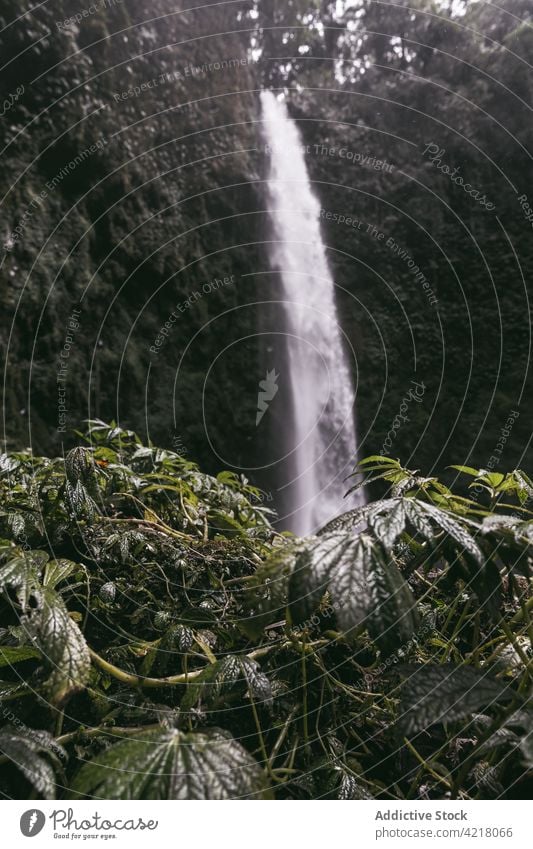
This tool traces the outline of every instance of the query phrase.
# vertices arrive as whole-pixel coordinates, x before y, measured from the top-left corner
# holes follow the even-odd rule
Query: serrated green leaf
[[[220,510],[210,510],[208,514],[208,521],[211,529],[217,534],[229,537],[241,536],[245,535],[245,531],[241,524],[228,514]]]
[[[47,589],[43,594],[41,608],[33,612],[30,618],[30,631],[36,644],[52,671],[43,688],[43,693],[54,705],[61,705],[74,693],[84,688],[89,676],[91,665],[90,654],[84,637],[77,625],[70,617],[61,597],[52,590]]]
[[[0,567],[0,591],[4,591],[8,588],[14,589],[23,612],[27,610],[30,599],[40,587],[40,575],[43,568],[48,559],[48,555],[41,551],[31,551],[17,554]]]
[[[59,766],[59,757],[66,758],[66,752],[57,744],[52,736],[44,731],[37,731],[27,728],[20,731],[14,728],[7,727],[0,730],[0,753],[9,759],[21,772],[43,799],[56,799],[56,778],[54,768]]]
[[[241,670],[247,685],[249,697],[255,701],[269,703],[272,701],[272,690],[270,682],[268,678],[261,670],[259,665],[256,661],[246,657],[239,658]]]
[[[398,461],[392,458],[385,455],[371,455],[358,462],[358,466],[365,466],[371,463],[378,463],[384,466],[392,466],[396,468],[401,469],[401,467]]]
[[[189,628],[183,625],[177,625],[170,629],[168,633],[168,637],[169,643],[182,653],[187,653],[193,645],[194,641],[194,632]]]
[[[75,518],[79,519],[86,518],[90,520],[94,519],[97,512],[96,504],[90,496],[83,483],[79,479],[74,485],[67,481],[65,487],[65,499],[68,506],[72,512]]]
[[[182,711],[188,711],[201,702],[207,707],[213,704],[218,697],[240,687],[255,701],[269,703],[272,699],[272,689],[269,679],[261,670],[258,663],[252,659],[233,655],[228,656],[203,670],[202,674],[189,684],[187,694],[183,697],[180,707]]]
[[[423,666],[413,666],[407,665],[399,669],[404,679],[402,687],[399,722],[403,735],[409,737],[437,723],[452,722],[469,717],[480,710],[512,699],[515,694],[510,687],[492,678],[482,671],[469,666],[441,665],[424,664]]]
[[[310,542],[307,547],[297,559],[289,580],[289,604],[292,621],[296,624],[300,624],[306,621],[312,614],[326,591],[331,569],[336,563],[350,556],[350,550],[353,546],[353,537],[343,533],[332,533]]]
[[[420,502],[414,499],[406,499],[405,507],[407,516],[414,528],[427,540],[431,540],[434,538],[435,534],[433,527]]]
[[[418,619],[414,597],[395,564],[386,559],[381,549],[366,535],[360,535],[346,552],[346,556],[335,565],[331,572],[329,587],[338,624],[347,633],[360,626],[366,627],[370,635],[377,643],[384,654],[389,654],[411,638],[417,627]]]
[[[372,578],[373,562],[373,546],[372,541],[366,534],[356,538],[348,538],[348,545],[343,549],[342,554],[330,570],[328,588],[330,592],[338,624],[345,632],[349,632],[361,625],[366,627],[371,603],[369,588],[369,582]]]
[[[15,540],[21,540],[21,537],[25,534],[26,528],[26,519],[24,515],[20,513],[11,513],[8,517],[7,521],[12,533]]]
[[[50,561],[46,566],[43,578],[43,586],[54,589],[63,581],[67,579],[80,568],[77,564],[65,559]]]
[[[95,470],[94,467],[94,461],[92,453],[89,449],[82,447],[77,447],[68,452],[65,459],[65,473],[68,481],[74,488],[79,482],[87,484],[93,479]]]
[[[369,523],[375,535],[388,551],[392,550],[397,538],[401,535],[405,527],[406,519],[406,510],[404,500],[400,498],[387,513],[379,515],[369,513]]]
[[[264,798],[266,794],[262,771],[245,749],[228,734],[216,731],[184,734],[176,729],[161,729],[137,734],[135,737],[118,743],[83,767],[73,783],[74,798],[85,796],[107,799],[184,800],[220,800],[254,798]]]
[[[330,521],[318,531],[317,536],[321,537],[336,531],[345,531],[357,528],[366,518],[368,507],[359,507],[344,513]]]
[[[369,585],[371,600],[370,613],[367,627],[369,634],[375,641],[384,655],[388,655],[409,642],[417,629],[419,622],[415,599],[408,585],[394,563],[388,560],[380,552],[374,564]]]
[[[485,560],[484,555],[472,536],[459,522],[454,519],[446,512],[430,504],[421,502],[420,506],[435,523],[441,529],[447,533],[460,547],[476,560],[481,565]]]
[[[337,794],[337,800],[368,800],[374,798],[361,784],[354,776],[346,772],[342,772],[340,781],[338,785]]]

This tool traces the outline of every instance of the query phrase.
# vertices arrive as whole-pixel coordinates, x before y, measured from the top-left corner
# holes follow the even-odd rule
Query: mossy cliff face
[[[265,265],[260,246],[264,225],[261,174],[264,165],[257,151],[258,85],[247,57],[248,32],[240,33],[236,5],[182,12],[182,3],[151,2],[148,15],[145,2],[111,2],[77,22],[66,20],[79,12],[71,3],[51,2],[24,16],[1,33],[3,91],[25,90],[2,121],[3,168],[1,173],[3,242],[8,246],[2,269],[2,352],[7,359],[6,428],[10,445],[32,443],[37,450],[55,451],[69,438],[66,432],[88,416],[118,419],[163,444],[175,444],[208,467],[220,467],[219,453],[230,464],[247,463],[255,450],[250,438],[260,376],[257,346],[234,341],[253,333],[257,325],[255,277],[244,277]],[[31,7],[29,2],[15,4],[0,17],[2,27]]]
[[[533,266],[530,247],[523,237],[523,227],[511,205],[514,199],[502,191],[498,196],[508,231],[504,233],[494,213],[463,209],[463,221],[453,220],[453,187],[440,186],[443,197],[435,206],[449,206],[449,210],[419,209],[423,202],[409,183],[409,166],[403,163],[376,175],[370,167],[339,158],[339,151],[348,151],[380,161],[396,162],[370,134],[320,123],[304,127],[310,147],[309,165],[323,209],[323,229],[336,284],[341,316],[355,352],[358,415],[362,454],[387,453],[426,471],[458,461],[501,470],[530,463],[530,395],[528,391],[529,341],[528,277]],[[427,172],[428,191],[444,178]],[[325,139],[329,152],[316,154]],[[413,150],[410,155],[420,157],[421,151]]]

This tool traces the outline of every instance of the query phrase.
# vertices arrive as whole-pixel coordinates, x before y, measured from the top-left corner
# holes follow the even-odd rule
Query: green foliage
[[[94,420],[80,445],[63,460],[38,458],[24,452],[4,457],[0,479],[0,654],[2,711],[0,789],[11,796],[179,799],[286,798],[489,798],[506,791],[527,792],[533,713],[530,706],[533,634],[530,566],[532,516],[522,495],[530,480],[522,471],[489,479],[481,469],[461,472],[490,488],[491,506],[454,492],[435,477],[424,477],[390,458],[375,456],[361,462],[357,472],[388,486],[383,498],[336,518],[312,538],[298,539],[275,532],[253,486],[229,472],[211,478],[176,453],[144,445],[133,432]],[[72,491],[83,492],[79,508],[72,500]]]
[[[384,547],[368,534],[343,534],[337,532],[323,536],[318,542],[312,542],[307,550],[296,561],[289,585],[289,606],[293,621],[300,625],[311,617],[325,591],[328,591],[338,624],[347,637],[362,627],[365,627],[384,653],[390,653],[398,643],[408,641],[413,635],[417,622],[415,601],[409,588],[395,564],[388,559]]]
[[[184,734],[179,731],[159,728],[118,743],[83,767],[74,782],[73,789],[78,796],[88,796],[109,799],[168,799],[211,800],[240,799],[263,796],[264,780],[260,768],[242,746],[226,734],[219,732]]]
[[[33,788],[37,794],[47,799],[56,799],[56,775],[61,775],[61,758],[66,758],[66,752],[57,744],[52,735],[44,731],[34,731],[28,732],[6,726],[0,730],[0,752],[14,764]]]
[[[406,678],[401,691],[402,698],[400,704],[401,716],[400,725],[405,735],[411,737],[438,722],[451,722],[466,718],[479,710],[512,698],[513,694],[509,687],[490,678],[486,674],[468,666],[455,666],[448,664],[437,666],[427,664],[422,667],[400,667],[399,672]]]

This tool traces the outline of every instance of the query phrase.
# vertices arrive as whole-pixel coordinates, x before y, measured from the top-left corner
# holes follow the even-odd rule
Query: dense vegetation
[[[454,471],[471,484],[470,496],[456,494],[434,477],[423,477],[387,457],[371,457],[360,464],[365,476],[386,487],[385,497],[331,521],[315,538],[299,539],[273,531],[260,492],[230,472],[212,478],[174,452],[144,445],[134,433],[94,420],[84,440],[63,459],[38,458],[24,451],[0,457],[1,704],[2,708],[0,788],[4,796],[56,798],[259,798],[416,799],[526,797],[531,791],[533,712],[531,708],[533,613],[530,566],[533,535],[533,482],[520,470],[505,475],[461,467]]]

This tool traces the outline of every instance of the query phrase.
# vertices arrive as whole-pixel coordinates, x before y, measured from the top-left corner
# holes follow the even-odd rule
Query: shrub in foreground
[[[520,470],[504,475],[457,467],[458,476],[472,480],[479,501],[454,493],[436,478],[421,477],[388,457],[370,457],[358,469],[387,484],[387,497],[334,519],[314,537],[299,539],[275,531],[259,491],[231,472],[212,478],[174,452],[143,445],[135,434],[94,420],[81,446],[62,459],[35,458],[28,451],[0,457],[0,703],[0,790],[9,797],[136,799],[247,798],[421,799],[521,797],[531,792],[533,710],[530,705],[533,631],[530,565],[533,534],[533,484]]]

